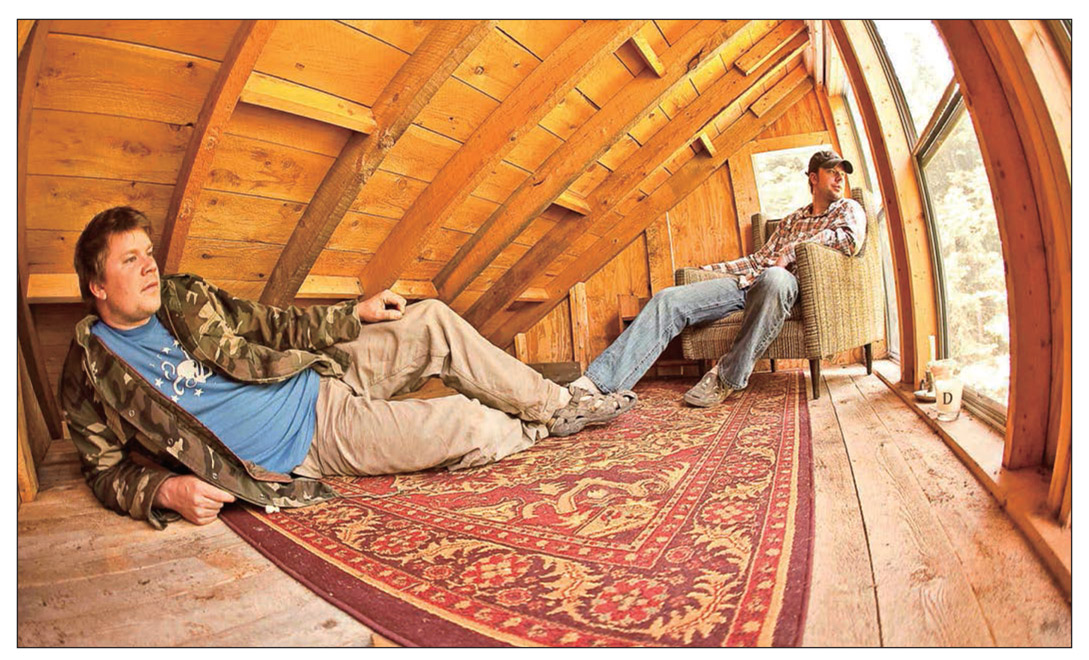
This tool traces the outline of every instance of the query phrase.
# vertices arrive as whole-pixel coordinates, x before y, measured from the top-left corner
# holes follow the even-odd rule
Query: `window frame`
[[[935,214],[929,186],[924,171],[924,167],[951,132],[956,122],[967,109],[954,74],[921,134],[917,135],[905,95],[875,21],[866,19],[863,23],[874,45],[883,72],[890,86],[907,140],[912,145],[913,167],[923,202],[923,211],[934,274],[935,298],[937,305],[937,358],[949,357],[949,332],[947,320],[947,302],[945,292],[945,273],[935,221]],[[980,394],[966,384],[964,389],[963,402],[966,408],[988,423],[1005,432],[1008,420],[1008,403],[1004,405]]]

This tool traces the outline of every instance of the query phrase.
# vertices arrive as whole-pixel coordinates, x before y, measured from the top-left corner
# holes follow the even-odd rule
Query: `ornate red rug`
[[[609,426],[563,438],[548,438],[533,448],[492,465],[460,472],[437,470],[398,476],[329,479],[345,497],[318,505],[268,514],[253,507],[229,507],[221,516],[229,526],[294,577],[383,636],[408,646],[785,646],[799,643],[807,600],[812,539],[812,465],[806,389],[802,372],[754,373],[748,389],[714,409],[684,408],[680,397],[693,381],[663,380],[640,384],[637,408]]]

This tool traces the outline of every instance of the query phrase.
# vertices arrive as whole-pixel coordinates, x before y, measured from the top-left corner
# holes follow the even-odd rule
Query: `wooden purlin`
[[[614,228],[590,247],[586,252],[552,280],[547,287],[552,296],[549,301],[500,317],[495,325],[490,324],[482,333],[498,346],[508,345],[516,332],[524,331],[546,315],[553,307],[564,299],[570,286],[577,282],[586,280],[618,254],[650,224],[681,201],[720,167],[739,149],[763,131],[813,88],[812,81],[806,77],[789,95],[762,117],[747,112],[715,141],[718,155],[711,159],[692,159],[653,193],[634,207]]]
[[[497,282],[468,310],[464,317],[485,334],[496,327],[500,314],[537,275],[542,267],[552,262],[566,249],[594,227],[607,227],[616,221],[618,204],[625,199],[675,152],[748,92],[774,76],[805,47],[805,35],[798,35],[783,52],[782,59],[776,62],[767,60],[757,69],[759,75],[748,77],[735,70],[730,70],[702,95],[686,107],[589,195],[588,203],[594,211],[586,217],[569,216],[558,223],[541,239]]]
[[[364,185],[442,85],[470,53],[494,29],[495,21],[449,21],[437,25],[396,73],[379,96],[372,109],[377,125],[372,134],[353,133],[326,174],[292,233],[268,279],[260,298],[264,304],[285,305],[293,299],[318,258]]]
[[[667,74],[661,78],[646,70],[630,82],[584,124],[500,205],[434,280],[443,300],[451,302],[464,291],[498,254],[592,165],[679,85],[686,85],[688,73],[743,39],[750,25],[739,21],[719,22],[704,21],[689,30],[676,44],[661,55]]]
[[[275,20],[246,20],[240,25],[209,91],[190,140],[178,177],[174,192],[166,215],[163,234],[157,252],[158,262],[165,273],[178,272],[190,226],[222,135],[228,123],[242,91],[264,46],[276,25]]]
[[[446,163],[423,192],[398,222],[360,274],[361,285],[366,293],[384,289],[397,279],[427,243],[432,234],[491,172],[514,147],[518,138],[528,132],[600,62],[614,53],[646,21],[589,21],[581,26],[525,78],[484,121]]]

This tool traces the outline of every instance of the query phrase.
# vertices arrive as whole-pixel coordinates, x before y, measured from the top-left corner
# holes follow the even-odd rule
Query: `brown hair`
[[[126,233],[138,229],[151,236],[151,225],[145,214],[127,205],[108,209],[95,215],[82,232],[76,243],[74,259],[74,265],[79,281],[81,296],[91,310],[95,312],[95,299],[89,288],[90,281],[101,281],[111,235]]]

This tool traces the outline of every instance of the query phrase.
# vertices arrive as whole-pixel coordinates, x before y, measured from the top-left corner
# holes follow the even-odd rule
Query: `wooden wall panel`
[[[184,22],[185,29],[178,29],[177,21],[155,20],[127,20],[54,20],[51,32],[98,37],[121,42],[140,44],[195,55],[221,62],[241,22],[237,20],[188,20]]]
[[[150,121],[91,114],[44,110],[35,110],[32,117],[28,161],[28,174],[47,174],[174,184],[193,128]]]
[[[157,240],[161,232],[172,189],[171,185],[79,177],[29,176],[27,182],[27,230],[81,231],[95,214],[108,208],[123,205],[129,205],[142,211],[147,215],[152,225],[153,240]]]
[[[48,36],[42,71],[35,98],[35,107],[113,115],[180,124],[195,123],[205,98],[219,68],[218,63],[204,59],[147,47],[93,38],[52,34]]]
[[[737,258],[743,255],[738,244],[738,224],[728,170],[724,167],[715,172],[711,177],[669,212],[669,216],[673,237],[674,262],[677,268],[700,265]]]
[[[644,297],[650,297],[649,276],[647,268],[645,239],[641,236],[615,258],[591,277],[586,283],[586,287],[589,315],[589,359],[596,357],[621,333],[618,324],[618,296],[623,294]]]
[[[562,304],[556,306],[550,313],[525,334],[527,347],[528,362],[560,362],[571,361],[573,357],[570,329],[571,325],[568,305]]]
[[[58,388],[63,364],[68,348],[73,337],[76,323],[88,313],[81,304],[38,304],[31,307],[39,337],[40,345],[49,381],[54,388]]]
[[[437,22],[433,20],[414,19],[412,20],[345,20],[341,22],[370,35],[409,54],[413,53],[430,32]]]
[[[406,53],[350,26],[333,21],[307,20],[281,21],[270,38],[255,67],[256,71],[285,79],[363,104],[370,107],[397,70],[409,58]]]
[[[827,130],[824,122],[820,104],[815,96],[818,92],[814,90],[805,95],[799,102],[761,134],[758,139],[762,139],[808,133]]]
[[[254,195],[298,202],[308,203],[335,158],[259,140],[228,135],[223,137],[216,152],[206,189]]]

